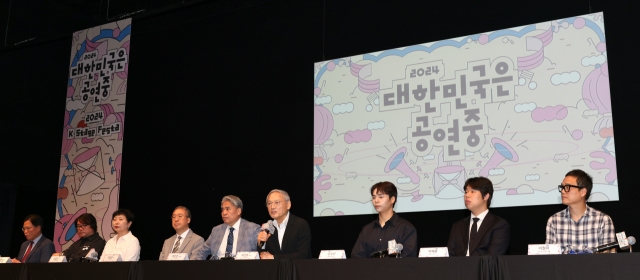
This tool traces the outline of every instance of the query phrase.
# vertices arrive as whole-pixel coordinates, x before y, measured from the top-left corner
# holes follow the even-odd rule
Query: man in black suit
[[[259,247],[261,259],[306,259],[311,258],[311,235],[309,225],[305,220],[294,215],[290,214],[291,203],[290,198],[287,192],[279,189],[274,189],[267,195],[266,205],[270,215],[274,219],[273,223],[275,231],[271,233],[261,231],[258,236],[258,243],[265,242],[263,246]]]
[[[22,230],[27,240],[22,244],[17,258],[12,258],[12,263],[43,263],[48,262],[55,250],[53,242],[42,235],[42,228],[43,220],[39,215],[31,215],[25,217]]]
[[[489,179],[482,177],[469,178],[465,183],[465,191],[464,200],[466,208],[471,211],[471,215],[453,224],[448,243],[449,256],[470,256],[505,255],[510,241],[510,227],[507,221],[489,212],[489,208],[493,194],[493,186]]]

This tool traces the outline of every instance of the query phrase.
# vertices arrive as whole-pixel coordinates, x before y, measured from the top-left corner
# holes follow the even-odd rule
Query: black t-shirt
[[[96,232],[94,234],[88,237],[82,238],[72,244],[69,248],[64,251],[64,254],[69,262],[77,262],[82,261],[82,258],[86,256],[89,251],[93,248],[97,252],[100,257],[104,249],[106,242]]]

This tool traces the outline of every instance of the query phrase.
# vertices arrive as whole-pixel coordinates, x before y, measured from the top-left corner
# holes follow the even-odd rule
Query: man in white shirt
[[[510,237],[510,227],[507,221],[489,212],[489,208],[493,194],[493,186],[491,181],[484,177],[476,177],[468,179],[465,183],[465,190],[464,200],[466,208],[471,211],[471,215],[453,224],[450,235],[448,244],[449,256],[487,256],[504,255],[509,247]]]
[[[308,224],[305,220],[294,215],[290,214],[291,202],[288,192],[274,188],[268,195],[266,201],[266,205],[270,215],[274,219],[273,224],[276,232],[270,233],[263,231],[258,235],[258,242],[266,242],[261,250],[260,259],[306,259],[311,258],[311,237],[310,228]]]
[[[165,240],[162,250],[160,254],[159,260],[166,260],[171,253],[186,253],[190,259],[193,253],[203,245],[204,239],[190,230],[189,226],[191,219],[191,213],[189,209],[183,206],[179,206],[174,209],[172,216],[172,225],[177,234]]]
[[[232,195],[224,196],[221,202],[221,215],[224,223],[213,228],[211,234],[201,247],[193,253],[193,260],[205,260],[210,254],[212,259],[227,257],[233,257],[239,252],[257,251],[257,236],[260,230],[260,226],[241,218],[243,207],[242,201],[236,196]]]

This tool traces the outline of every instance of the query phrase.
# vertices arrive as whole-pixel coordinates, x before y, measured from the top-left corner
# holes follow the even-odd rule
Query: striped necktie
[[[178,238],[172,251],[172,253],[176,253],[178,250],[181,244],[180,239],[181,241],[181,236],[178,236]]]
[[[234,228],[232,227],[229,228],[229,233],[227,239],[227,244],[225,253],[225,257],[229,257],[232,256],[233,247],[234,241],[234,234],[233,236]]]

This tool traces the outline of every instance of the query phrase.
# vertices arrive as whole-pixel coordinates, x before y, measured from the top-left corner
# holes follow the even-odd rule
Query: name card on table
[[[623,232],[616,233],[616,237],[618,242],[619,247],[623,250],[628,248],[629,246],[625,231],[621,231]]]
[[[170,253],[167,258],[167,260],[189,260],[188,254],[186,253]]]
[[[120,254],[103,254],[100,259],[100,262],[121,262],[122,260]]]
[[[64,256],[52,256],[49,261],[49,263],[58,263],[67,262],[66,256],[62,255]]]
[[[235,255],[235,260],[250,260],[259,259],[259,253],[256,251],[247,251],[245,252],[237,252],[236,257]]]
[[[346,259],[346,254],[344,250],[323,250],[320,252],[319,259]]]
[[[420,248],[419,254],[418,258],[435,257],[449,257],[448,248],[446,247],[427,247],[423,248]]]
[[[562,253],[560,244],[529,244],[528,247],[528,255],[557,255]]]
[[[0,257],[0,263],[10,263],[12,262],[10,257]]]

